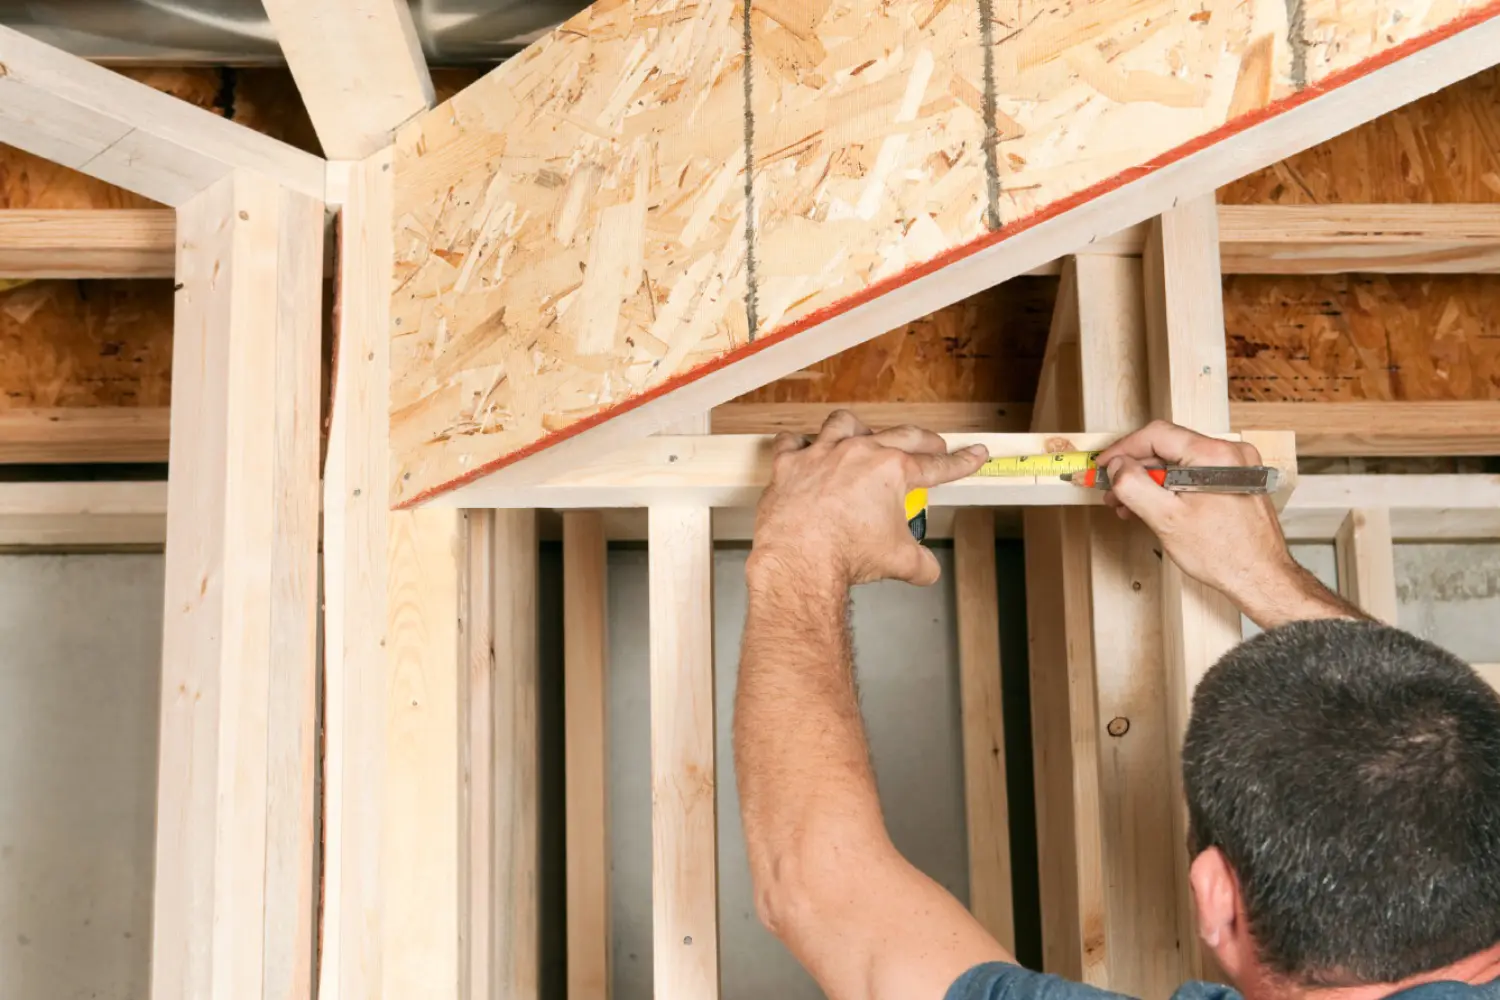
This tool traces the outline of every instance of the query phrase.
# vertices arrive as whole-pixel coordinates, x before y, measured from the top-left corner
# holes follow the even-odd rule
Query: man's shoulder
[[[969,970],[955,982],[946,995],[945,1000],[1133,1000],[1120,994],[1005,963],[988,963]],[[1182,985],[1171,1000],[1241,1000],[1239,994],[1230,987],[1202,982],[1192,982]],[[1449,1000],[1434,996],[1431,1000]]]

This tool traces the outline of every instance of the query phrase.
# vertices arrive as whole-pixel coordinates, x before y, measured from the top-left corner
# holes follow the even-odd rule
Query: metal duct
[[[78,56],[106,63],[257,65],[281,63],[282,57],[260,0],[0,0],[0,22]],[[586,0],[409,0],[416,28],[429,62],[435,65],[497,61],[515,53],[546,30],[588,5]]]

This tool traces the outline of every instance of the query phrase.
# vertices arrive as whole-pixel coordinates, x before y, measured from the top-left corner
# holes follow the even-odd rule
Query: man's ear
[[[1239,883],[1234,871],[1218,847],[1209,847],[1194,858],[1190,870],[1190,879],[1195,901],[1199,934],[1203,941],[1214,953],[1222,969],[1232,980],[1239,980],[1254,960],[1254,949],[1246,928],[1238,918],[1241,911]]]

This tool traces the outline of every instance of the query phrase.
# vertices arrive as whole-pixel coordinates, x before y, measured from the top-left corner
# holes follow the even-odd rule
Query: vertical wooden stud
[[[1108,986],[1108,956],[1105,946],[1106,901],[1100,832],[1100,796],[1089,582],[1088,521],[1083,508],[1030,508],[1023,510],[1031,699],[1044,970],[1101,987]],[[1033,417],[1033,431],[1081,430],[1082,404],[1079,370],[1078,270],[1074,259],[1065,260]]]
[[[648,513],[650,668],[653,822],[653,955],[655,995],[686,1000],[715,1000],[719,995],[716,794],[713,639],[711,511],[703,507],[653,506]],[[708,433],[708,414],[668,429],[672,433]]]
[[[1014,951],[1014,933],[1008,799],[1007,795],[995,546],[994,511],[988,507],[961,508],[955,515],[954,549],[968,851],[970,909],[982,925],[1009,951]]]
[[[1229,431],[1226,352],[1216,206],[1211,194],[1183,204],[1151,222],[1144,257],[1152,415],[1210,434]],[[1181,749],[1194,687],[1211,665],[1242,638],[1239,613],[1223,596],[1187,577],[1168,559],[1162,572],[1163,646],[1165,657],[1170,776],[1174,794],[1173,843],[1187,843],[1187,814],[1182,790]],[[1211,958],[1199,946],[1186,860],[1177,863],[1178,916],[1187,974],[1197,977],[1214,974]]]
[[[459,996],[465,1000],[488,1000],[496,991],[496,961],[491,945],[495,940],[496,853],[501,835],[495,824],[497,813],[497,767],[511,764],[496,759],[496,657],[495,629],[497,614],[496,516],[494,511],[470,510],[467,517],[465,589],[462,597],[464,662],[459,693],[460,719],[459,763],[462,772],[459,865],[463,909],[459,922],[460,966]]]
[[[313,896],[313,794],[321,248],[323,205],[254,174],[236,171],[179,208],[170,483],[168,505],[152,989],[154,1000],[309,996],[312,988]]]
[[[409,516],[389,512],[386,496],[388,477],[387,409],[389,293],[393,254],[391,155],[388,150],[357,163],[335,165],[348,176],[339,232],[337,353],[324,481],[323,521],[325,692],[323,905],[318,995],[329,998],[382,997],[384,940],[381,844],[387,763],[386,730],[389,701],[386,649],[389,542],[392,520]]]
[[[535,510],[498,510],[494,512],[494,603],[495,673],[493,697],[494,855],[493,949],[497,995],[515,1000],[535,1000],[539,995],[539,823],[540,819],[538,761],[540,749],[538,719],[539,697],[537,594],[538,546]]]
[[[568,997],[578,1000],[608,1000],[610,993],[610,925],[608,785],[607,761],[608,731],[607,547],[602,516],[596,511],[567,511],[563,516],[566,803],[566,838]]]
[[[1385,508],[1355,508],[1348,513],[1335,538],[1339,593],[1346,599],[1373,617],[1388,624],[1396,625],[1397,604],[1392,536],[1389,510]]]
[[[1159,559],[1153,534],[1138,522],[1123,522],[1110,510],[1094,508],[1082,515],[1088,524],[1093,665],[1097,703],[1101,840],[1107,887],[1105,933],[1110,990],[1134,996],[1168,996],[1183,980],[1174,870],[1181,854],[1176,842],[1162,835],[1172,824],[1171,786],[1160,779],[1169,764],[1162,651]],[[1138,259],[1089,255],[1076,259],[1083,424],[1086,431],[1139,427],[1150,419],[1142,265]]]

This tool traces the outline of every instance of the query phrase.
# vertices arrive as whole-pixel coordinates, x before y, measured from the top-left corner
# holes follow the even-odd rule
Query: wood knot
[[[1064,437],[1050,437],[1045,440],[1044,445],[1045,452],[1049,454],[1064,452],[1069,452],[1075,450],[1071,441]]]
[[[1123,717],[1116,717],[1107,724],[1107,730],[1110,736],[1118,738],[1122,737],[1128,733],[1130,726],[1129,720]]]

